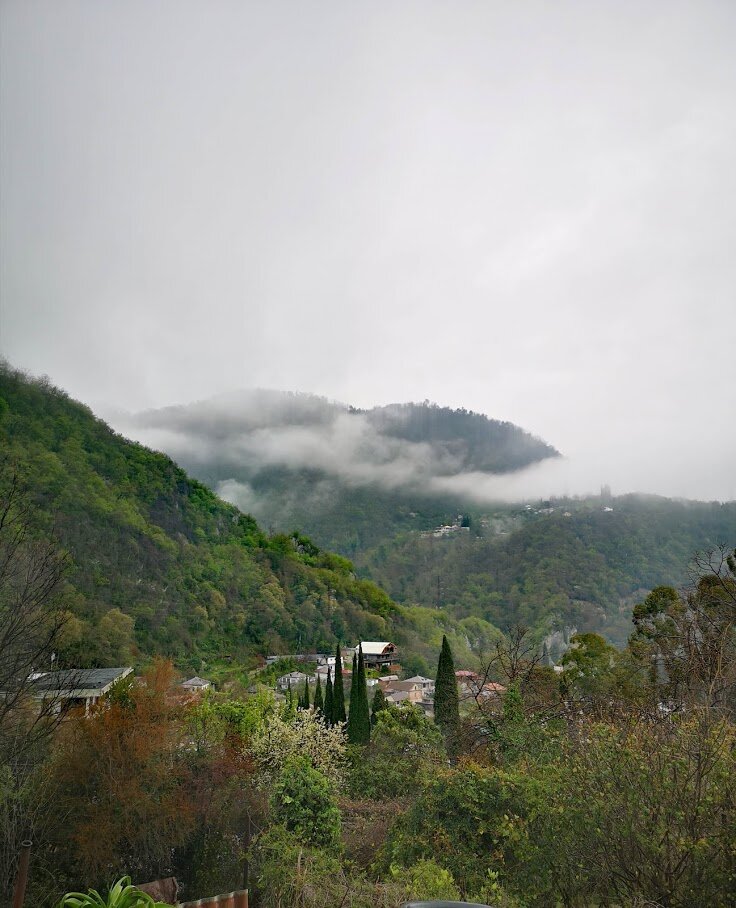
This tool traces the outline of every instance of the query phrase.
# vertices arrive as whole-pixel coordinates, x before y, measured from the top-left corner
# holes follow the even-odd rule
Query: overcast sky
[[[43,374],[102,412],[183,403],[233,389],[256,386],[316,392],[360,406],[426,398],[517,422],[569,455],[550,494],[611,482],[615,492],[642,490],[710,498],[736,498],[736,115],[736,2],[544,1],[290,2],[2,0],[0,26],[0,350],[13,364]]]

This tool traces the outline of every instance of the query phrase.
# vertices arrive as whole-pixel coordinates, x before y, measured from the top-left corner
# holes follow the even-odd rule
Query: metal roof
[[[36,691],[70,692],[79,690],[104,692],[111,684],[132,672],[132,667],[117,667],[102,669],[70,669],[45,673],[33,681],[33,686]]]

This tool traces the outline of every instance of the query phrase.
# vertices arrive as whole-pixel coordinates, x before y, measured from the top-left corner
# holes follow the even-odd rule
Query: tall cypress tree
[[[347,719],[347,725],[346,729],[348,740],[352,743],[357,743],[354,737],[355,733],[354,726],[355,718],[352,719],[355,705],[355,699],[357,694],[359,683],[356,653],[354,651],[352,660],[351,681],[349,704],[349,709]]]
[[[333,699],[332,724],[346,721],[345,698],[342,671],[342,661],[340,645],[338,641],[336,648],[336,653],[335,674],[333,686]]]
[[[328,672],[326,683],[326,687],[324,707],[323,711],[325,722],[330,727],[333,723],[334,701],[333,686],[330,669]]]
[[[350,712],[348,718],[347,732],[349,741],[356,744],[367,744],[370,739],[370,732],[371,728],[364,660],[361,647],[359,646],[357,658],[353,659],[354,669],[350,697]]]
[[[306,676],[304,686],[303,695],[301,699],[301,708],[308,710],[310,707],[310,703],[309,680]]]
[[[434,721],[440,728],[444,736],[449,753],[454,754],[457,748],[459,727],[459,698],[452,654],[447,638],[443,635],[442,647],[439,658],[435,685],[434,708]]]
[[[318,673],[316,684],[314,696],[314,702],[315,712],[323,712],[323,698],[320,675]]]

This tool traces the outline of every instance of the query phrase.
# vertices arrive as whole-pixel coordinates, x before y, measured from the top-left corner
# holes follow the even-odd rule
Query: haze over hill
[[[309,497],[329,495],[329,488],[373,486],[401,494],[428,495],[473,491],[467,479],[478,474],[490,481],[560,455],[554,448],[516,426],[463,410],[453,410],[428,403],[395,405],[361,410],[309,394],[290,394],[267,390],[250,390],[180,407],[173,407],[116,418],[117,425],[140,440],[166,452],[217,489],[225,497],[266,519],[274,517],[256,492],[268,471],[310,472],[314,481]]]
[[[589,496],[574,499],[552,495],[554,471],[566,460],[553,447],[516,427],[479,414],[421,403],[360,410],[311,395],[251,390],[185,406],[144,412],[117,422],[125,431],[169,454],[220,495],[258,518],[270,531],[300,530],[328,549],[348,555],[365,575],[380,583],[397,601],[438,608],[457,618],[477,617],[499,626],[520,620],[541,630],[575,626],[601,631],[621,645],[629,635],[631,603],[653,585],[686,582],[686,566],[695,553],[736,539],[736,505],[675,501],[653,496]],[[458,512],[464,514],[472,529],[437,542],[432,533],[439,524],[457,523]],[[510,502],[536,494],[550,500],[526,509]]]

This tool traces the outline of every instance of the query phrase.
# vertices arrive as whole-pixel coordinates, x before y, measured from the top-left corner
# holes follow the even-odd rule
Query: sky
[[[115,422],[115,413],[186,403],[253,386],[311,392],[360,406],[427,399],[518,423],[565,454],[541,480],[551,494],[595,491],[606,481],[614,490],[721,499],[736,498],[736,422],[732,416],[736,374],[736,5],[730,0],[637,0],[328,2],[1,0],[0,5],[0,353],[14,365],[44,375]]]

